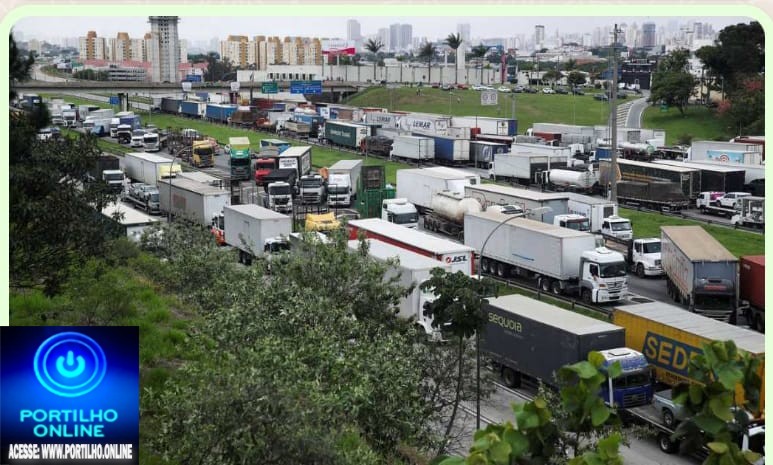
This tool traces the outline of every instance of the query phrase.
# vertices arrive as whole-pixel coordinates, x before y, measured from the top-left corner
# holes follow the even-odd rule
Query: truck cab
[[[145,152],[156,152],[160,151],[160,135],[156,132],[146,132],[143,136],[143,144]]]
[[[394,199],[386,199],[382,201],[382,219],[386,221],[406,227],[414,229],[418,228],[418,212],[415,206],[404,198],[396,198]]]
[[[270,174],[272,170],[276,169],[278,166],[278,160],[277,156],[261,156],[255,161],[255,176],[254,178],[257,185],[263,185],[263,179],[266,175]]]
[[[104,170],[102,173],[102,180],[108,187],[111,191],[116,192],[120,192],[123,190],[124,182],[125,177],[123,171],[119,170]]]
[[[220,246],[226,245],[225,238],[225,234],[224,215],[222,212],[213,216],[210,228],[210,231],[214,237],[216,242]]]
[[[618,239],[629,240],[633,238],[633,233],[630,220],[614,215],[604,219],[602,223],[601,233],[602,235],[611,236]]]
[[[604,247],[599,247],[594,250],[582,252],[580,263],[580,276],[581,296],[586,303],[594,303],[617,302],[624,299],[628,291],[627,282],[626,264],[622,254]]]
[[[129,187],[128,194],[128,199],[133,203],[146,211],[150,214],[160,214],[160,195],[157,187],[155,186],[143,183],[134,183]]]
[[[316,205],[322,203],[324,199],[325,190],[324,181],[321,175],[317,174],[310,174],[308,175],[301,176],[300,181],[300,196],[302,203],[307,204]]]
[[[708,207],[715,206],[717,205],[717,200],[725,195],[725,192],[717,191],[709,191],[705,192],[700,192],[696,200],[696,207],[699,209],[704,210]]]
[[[731,224],[738,226],[751,226],[760,228],[764,228],[764,197],[746,196],[745,197],[739,198],[736,205],[737,214],[733,215],[731,219]]]
[[[554,225],[585,232],[590,232],[590,220],[585,216],[577,214],[563,214],[554,216]]]
[[[631,246],[630,257],[630,263],[631,267],[641,279],[646,276],[660,276],[664,274],[661,262],[661,238],[643,238],[634,240]]]
[[[328,177],[327,187],[328,203],[331,206],[347,206],[351,205],[352,187],[350,183],[350,177],[348,174],[338,173],[331,173]]]
[[[192,141],[192,155],[191,153],[192,164],[196,167],[200,168],[205,167],[214,167],[214,156],[215,150],[212,142],[208,140],[201,140],[199,141]]]
[[[144,148],[144,141],[145,131],[140,129],[132,131],[130,142],[130,146],[134,148]]]
[[[629,408],[648,405],[652,402],[654,392],[653,373],[651,367],[643,353],[623,347],[599,351],[604,358],[602,372],[615,362],[619,362],[622,369],[621,375],[614,379],[608,379],[601,389],[600,395],[608,405],[620,408]]]
[[[130,125],[123,124],[119,124],[116,131],[115,136],[119,143],[124,144],[130,144],[132,141],[133,131]]]
[[[280,181],[281,182],[273,182],[266,186],[267,195],[267,205],[263,205],[267,208],[282,213],[289,213],[293,211],[292,191],[292,187],[289,183]]]

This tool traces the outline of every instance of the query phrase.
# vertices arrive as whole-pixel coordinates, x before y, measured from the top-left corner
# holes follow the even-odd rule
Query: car
[[[603,101],[608,101],[609,99],[609,98],[606,94],[600,93],[596,93],[593,98],[596,100]]]
[[[457,84],[456,87],[457,89],[462,90],[467,90],[468,88],[469,87],[465,84]]]
[[[555,94],[556,92],[552,88],[546,87],[542,89],[542,93],[545,94]]]
[[[453,87],[447,84],[443,84],[440,88],[445,91],[450,91],[452,88]]]
[[[513,88],[513,92],[517,93],[521,93],[525,91],[524,86],[518,85]]]
[[[585,94],[581,88],[577,87],[576,87],[572,89],[572,94],[577,95],[585,95]]]
[[[59,127],[46,127],[38,131],[37,136],[38,140],[45,141],[51,139],[58,139],[61,134]]]
[[[531,87],[525,87],[523,90],[524,93],[535,94],[540,92],[536,89]]]
[[[751,194],[747,192],[730,192],[721,197],[717,199],[717,203],[720,207],[727,208],[735,208],[737,202],[739,198],[751,196]]]
[[[505,86],[501,86],[497,89],[498,92],[509,93],[513,91],[509,88]]]
[[[556,88],[555,91],[555,93],[559,94],[568,95],[569,93],[570,92],[566,89],[562,88]]]
[[[431,86],[433,88],[440,88],[440,84],[438,83],[432,83]]]
[[[472,90],[479,91],[485,90],[486,86],[480,85],[474,85],[470,88],[472,88]]]

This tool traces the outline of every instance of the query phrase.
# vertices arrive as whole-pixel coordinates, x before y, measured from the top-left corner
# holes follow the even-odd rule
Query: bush
[[[677,143],[680,145],[691,145],[694,136],[691,134],[681,134],[678,138]],[[721,138],[718,140],[722,140]]]

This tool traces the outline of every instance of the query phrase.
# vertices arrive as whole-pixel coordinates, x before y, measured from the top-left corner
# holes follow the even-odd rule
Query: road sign
[[[230,83],[230,87],[232,92],[238,92],[240,89],[240,83],[237,81],[235,81]]]
[[[290,92],[293,94],[322,94],[322,81],[291,81],[290,88]]]
[[[275,82],[263,82],[261,85],[261,92],[265,94],[274,94],[278,93],[278,84]]]
[[[182,82],[182,86],[183,92],[190,92],[191,90],[191,83],[189,82]]]
[[[110,96],[109,99],[109,104],[112,105],[118,105],[120,104],[120,100],[118,96]]]
[[[498,101],[498,96],[497,91],[486,90],[481,92],[481,105],[497,105]]]
[[[192,82],[202,82],[202,77],[201,75],[193,74],[187,74],[185,80],[185,81]]]

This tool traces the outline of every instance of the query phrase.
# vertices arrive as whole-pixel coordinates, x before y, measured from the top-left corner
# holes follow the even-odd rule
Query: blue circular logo
[[[37,379],[43,387],[54,394],[65,397],[79,397],[95,389],[101,382],[105,376],[107,364],[105,355],[101,347],[91,338],[78,332],[63,332],[55,335],[45,340],[39,347],[34,358],[34,369]]]

